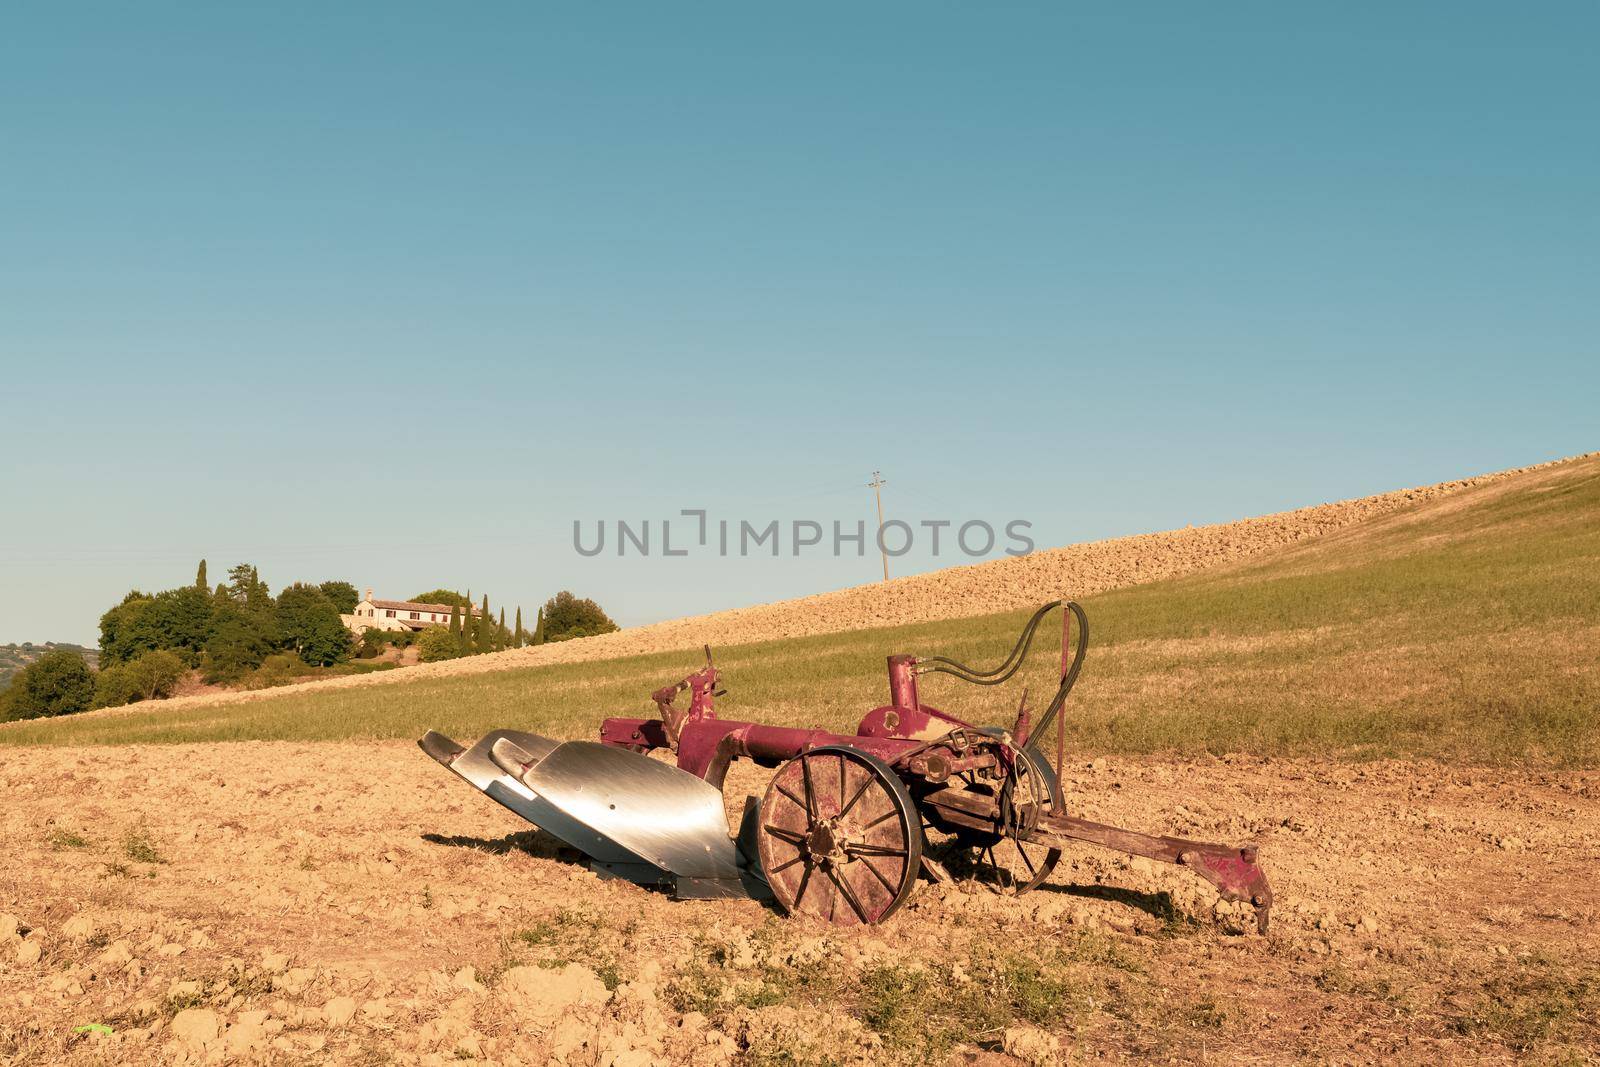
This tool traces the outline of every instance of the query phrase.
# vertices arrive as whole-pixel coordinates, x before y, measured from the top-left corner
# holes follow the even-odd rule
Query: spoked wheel
[[[888,765],[866,752],[847,747],[819,747],[784,764],[775,775],[761,804],[759,848],[764,871],[776,899],[789,913],[804,913],[842,926],[883,922],[911,895],[920,868],[923,839],[920,817],[904,784]]]
[[[1045,881],[1059,862],[1061,850],[1055,847],[1022,842],[1011,836],[961,829],[956,834],[944,861],[953,876],[969,875],[1001,892],[1017,895],[1030,891]],[[1063,795],[1057,778],[1044,756],[1034,756],[1019,761],[1013,787],[1015,802],[1020,805],[1037,804],[1042,808],[1059,807],[1063,804]],[[972,791],[995,795],[995,785],[968,777],[966,787]]]

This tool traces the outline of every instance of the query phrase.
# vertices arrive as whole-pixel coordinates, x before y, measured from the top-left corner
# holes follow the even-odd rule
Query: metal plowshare
[[[1070,815],[1056,771],[1064,759],[1062,709],[1081,671],[1088,640],[1087,618],[1074,601],[1048,603],[1030,618],[1010,654],[992,670],[978,670],[942,657],[889,656],[890,703],[867,713],[853,735],[719,719],[714,710],[720,677],[707,648],[705,668],[653,693],[658,718],[607,718],[596,741],[555,741],[536,734],[500,729],[466,748],[433,731],[418,742],[429,755],[511,810],[588,856],[596,871],[689,898],[738,895],[774,898],[784,910],[845,925],[881,923],[909,898],[920,875],[941,879],[969,875],[1015,893],[1029,891],[1047,879],[1069,842],[1084,842],[1185,867],[1215,886],[1224,899],[1248,901],[1265,933],[1273,896],[1253,848],[1147,835]],[[1063,613],[1059,684],[1037,720],[1023,701],[1009,729],[975,725],[920,701],[917,677],[938,672],[981,687],[999,685],[1018,673],[1043,618],[1058,607]],[[737,837],[730,834],[722,788],[730,763],[740,756],[776,770],[762,798],[747,797]],[[946,846],[937,857],[928,846],[930,829]],[[1054,765],[1042,744],[1055,726]],[[652,749],[671,752],[676,764],[647,755]]]

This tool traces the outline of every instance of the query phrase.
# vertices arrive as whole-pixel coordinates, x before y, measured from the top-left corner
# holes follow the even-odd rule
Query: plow
[[[714,708],[722,680],[707,648],[704,668],[652,693],[656,716],[605,718],[597,740],[556,741],[534,733],[496,729],[467,747],[431,730],[418,743],[427,754],[493,799],[586,857],[595,873],[662,890],[680,898],[746,897],[771,901],[788,913],[846,926],[883,923],[913,895],[919,880],[973,879],[1005,893],[1023,894],[1046,882],[1067,847],[1088,844],[1185,868],[1214,887],[1224,900],[1249,902],[1261,933],[1267,929],[1273,897],[1254,848],[1151,835],[1087,820],[1070,812],[1057,772],[1065,760],[1065,704],[1081,671],[1088,644],[1088,618],[1074,601],[1045,604],[1029,619],[1012,650],[996,667],[981,671],[942,656],[888,656],[889,703],[866,713],[853,734],[721,719]],[[1040,713],[1028,709],[1026,691],[1008,727],[976,725],[921,702],[917,679],[937,673],[974,686],[996,687],[1018,674],[1043,620],[1055,609],[1062,612],[1060,668],[1055,691]],[[722,789],[732,761],[743,758],[774,771],[762,797],[746,797],[735,833]]]

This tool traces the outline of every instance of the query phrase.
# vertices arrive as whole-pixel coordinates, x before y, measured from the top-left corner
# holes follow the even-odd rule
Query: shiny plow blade
[[[679,898],[770,896],[765,883],[729,835],[722,794],[708,783],[668,764],[635,753],[592,742],[557,743],[539,735],[495,730],[467,749],[432,731],[419,742],[424,751],[510,810],[590,858],[596,874],[667,889]]]

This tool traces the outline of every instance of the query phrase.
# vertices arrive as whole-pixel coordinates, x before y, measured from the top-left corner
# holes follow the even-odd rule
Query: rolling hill
[[[716,646],[732,694],[721,706],[724,715],[846,728],[883,697],[882,657],[889,652],[946,653],[968,661],[999,660],[1027,613],[1018,609],[952,620],[930,588],[957,585],[985,568],[1090,565],[1139,543],[1149,545],[1122,587],[1098,591],[1094,574],[1063,586],[1051,578],[1004,587],[1019,607],[1067,594],[1083,600],[1092,621],[1091,655],[1068,716],[1071,742],[1091,751],[1434,756],[1469,761],[1592,765],[1596,761],[1600,647],[1600,457],[1587,457],[1342,506],[1350,520],[1276,518],[1040,553],[1057,561],[1007,561],[901,580],[900,591],[920,582],[930,621],[905,623],[896,613],[852,614],[859,628],[794,636],[772,635],[774,607],[791,616],[809,603],[825,619],[843,594],[663,625],[566,645],[501,654],[487,671],[473,661],[370,679],[268,692],[246,702],[204,698],[0,728],[0,744],[413,737],[430,727],[465,736],[502,724],[568,736],[586,735],[605,714],[645,712],[648,691],[693,669],[696,654],[680,650],[709,637],[765,637]],[[924,693],[935,704],[991,722],[1010,721],[1018,693],[946,689]],[[1226,553],[1209,566],[1157,550],[1159,544],[1242,544],[1241,527],[1272,530],[1272,543]],[[1042,641],[1028,683],[1037,694],[1050,684],[1050,641]],[[891,584],[857,594],[885,605],[904,595]],[[640,645],[681,649],[627,655]],[[881,616],[900,624],[860,629]]]
[[[41,643],[23,642],[0,645],[0,691],[4,690],[10,683],[14,675],[49,651],[60,649],[75,652],[82,656],[92,669],[97,665],[99,650],[64,642],[47,642]]]

